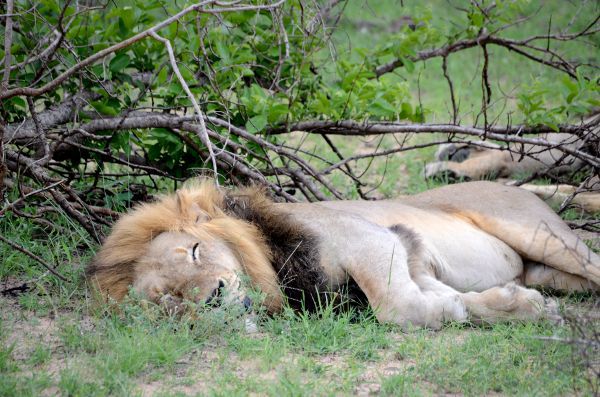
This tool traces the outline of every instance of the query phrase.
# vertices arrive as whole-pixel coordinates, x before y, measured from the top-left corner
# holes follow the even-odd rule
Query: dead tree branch
[[[478,37],[471,39],[464,39],[435,49],[420,51],[414,56],[409,56],[408,59],[413,62],[425,61],[429,59],[440,57],[448,57],[450,54],[459,52],[463,50],[480,46],[493,45],[515,52],[533,61],[560,71],[565,73],[571,77],[575,78],[578,64],[565,60],[561,55],[544,47],[540,47],[532,44],[531,43],[537,40],[547,40],[549,39],[562,41],[573,40],[577,38],[594,34],[599,32],[599,29],[592,30],[588,27],[580,32],[572,34],[563,35],[559,34],[542,36],[538,35],[521,40],[510,39],[496,36],[483,30]],[[374,71],[377,77],[404,66],[404,59],[397,59],[377,67]],[[549,54],[549,59],[544,58],[542,54]],[[559,59],[556,61],[551,59]]]

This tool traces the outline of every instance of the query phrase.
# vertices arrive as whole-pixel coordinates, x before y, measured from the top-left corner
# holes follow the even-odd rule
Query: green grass
[[[265,318],[259,323],[259,334],[245,334],[239,317],[208,314],[199,320],[165,318],[153,308],[133,303],[124,306],[120,313],[102,312],[82,300],[78,311],[61,311],[52,319],[34,312],[22,316],[14,302],[2,299],[2,343],[0,353],[0,395],[37,395],[46,392],[77,396],[134,395],[150,389],[158,395],[244,395],[250,392],[269,395],[316,395],[349,394],[374,388],[384,395],[413,395],[451,393],[470,395],[497,393],[512,395],[562,395],[572,393],[589,394],[589,386],[581,376],[583,370],[567,344],[542,340],[540,336],[569,336],[569,328],[544,324],[499,324],[492,327],[478,327],[450,324],[440,331],[417,330],[405,333],[393,326],[378,324],[370,313],[336,313],[328,306],[318,315],[296,314],[290,311],[273,318]]]
[[[358,59],[356,50],[362,48],[373,48],[374,43],[380,44],[393,39],[394,30],[390,27],[402,17],[418,18],[431,12],[431,25],[444,33],[458,26],[465,26],[468,20],[466,13],[458,9],[467,5],[444,0],[414,1],[402,1],[403,7],[397,0],[350,1],[346,7],[339,30],[333,34],[337,57],[343,59],[347,57]],[[538,79],[551,90],[559,87],[563,74],[553,69],[544,67],[502,48],[491,46],[489,50],[490,58],[489,80],[492,86],[492,105],[489,110],[491,115],[514,112],[516,108],[514,97],[516,93],[531,84],[534,79]],[[584,28],[599,11],[597,4],[579,2],[547,1],[542,4],[537,2],[523,2],[523,15],[531,16],[527,22],[508,29],[502,33],[503,38],[524,39],[535,35],[544,34],[548,31],[548,22],[551,16],[553,29],[569,26],[572,32]],[[428,111],[428,121],[445,122],[451,120],[451,107],[447,81],[443,76],[441,59],[437,58],[424,63],[417,63],[413,72],[400,68],[394,72],[401,80],[409,83],[416,104],[420,94],[420,101]],[[462,120],[467,123],[472,122],[480,109],[482,92],[481,81],[482,56],[480,48],[473,48],[450,55],[448,59],[448,73],[453,82]],[[597,39],[592,38],[588,41],[582,41],[577,44],[553,43],[551,48],[562,52],[571,58],[592,62],[591,54],[596,52]],[[371,27],[359,28],[365,22],[370,23]],[[513,123],[517,121],[518,114],[513,114]],[[506,123],[507,119],[501,118],[500,123]]]

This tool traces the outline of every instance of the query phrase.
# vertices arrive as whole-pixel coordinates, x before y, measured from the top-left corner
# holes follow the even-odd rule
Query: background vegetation
[[[247,335],[240,319],[229,313],[215,313],[202,321],[166,319],[153,308],[138,304],[126,305],[122,313],[110,313],[92,305],[80,275],[109,226],[124,209],[197,175],[215,176],[220,184],[263,183],[281,200],[372,199],[417,192],[448,181],[422,179],[422,169],[440,143],[464,141],[470,135],[503,145],[555,130],[576,133],[589,144],[582,156],[587,167],[557,180],[577,185],[600,171],[599,139],[582,119],[599,107],[598,84],[599,5],[595,2],[530,1],[323,1],[236,2],[104,1],[1,1],[0,100],[0,262],[0,395],[249,394],[352,394],[415,395],[444,393],[540,395],[591,394],[598,391],[597,375],[583,354],[564,341],[574,336],[572,327],[547,324],[517,324],[475,328],[450,324],[442,332],[417,331],[405,334],[392,327],[378,325],[368,313],[335,313],[327,307],[317,316],[290,313],[260,322],[258,334]],[[567,220],[597,226],[599,219],[571,209],[562,213]],[[594,306],[595,297],[577,296],[563,299],[566,308]],[[588,325],[598,336],[598,320]],[[586,242],[599,243],[593,231]]]

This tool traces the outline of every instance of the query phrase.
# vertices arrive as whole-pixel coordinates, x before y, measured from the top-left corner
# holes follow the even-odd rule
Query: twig
[[[365,194],[362,189],[363,184],[360,180],[354,173],[351,168],[347,162],[343,164],[346,171],[346,175],[347,175],[353,180],[356,189],[359,195],[363,199],[370,199]],[[321,135],[322,137],[338,158],[339,160],[344,161],[344,157],[338,149],[327,135]]]
[[[232,125],[228,122],[215,117],[208,116],[207,119],[212,123],[227,128],[232,131],[237,135],[243,138],[260,145],[267,149],[272,150],[277,153],[291,159],[304,169],[308,174],[316,179],[332,193],[332,194],[338,198],[343,198],[342,196],[333,185],[319,175],[310,164],[295,154],[279,146],[277,146],[252,134],[241,128]],[[308,182],[306,178],[302,177],[297,173],[293,173],[297,178],[302,179],[311,192],[320,200],[325,201],[329,199],[318,189],[314,188],[313,184]]]
[[[6,3],[5,29],[4,46],[4,51],[5,55],[4,62],[4,71],[2,80],[0,84],[0,96],[8,89],[9,83],[10,73],[11,53],[12,39],[13,27],[13,23],[12,16],[14,8],[14,0],[7,0]]]
[[[53,188],[48,190],[54,200],[70,217],[74,219],[87,231],[90,236],[98,242],[102,241],[101,240],[94,224],[87,219],[85,215],[75,209],[62,193]],[[24,167],[24,172],[29,175],[34,179],[44,184],[50,184],[56,182],[56,180],[50,177],[47,173],[45,169],[40,166],[32,159],[11,150],[5,150],[5,153],[8,159],[13,162]],[[65,190],[69,191],[70,189],[65,184],[61,184],[61,187]]]
[[[557,211],[558,215],[559,214],[563,213],[571,203],[577,194],[587,190],[588,188],[587,184],[588,185],[592,180],[592,176],[591,175],[588,177],[582,182],[579,185],[575,190],[564,199],[559,208]]]
[[[484,60],[482,68],[482,106],[482,111],[484,118],[484,129],[486,132],[489,126],[487,110],[491,100],[491,89],[489,81],[488,73],[489,57],[487,47],[484,43],[482,49]]]
[[[200,132],[199,137],[203,143],[207,148],[210,160],[211,160],[214,174],[214,181],[218,186],[218,173],[216,160],[211,141],[210,141],[204,120],[204,116],[194,96],[191,92],[177,65],[172,46],[170,41],[160,36],[151,30],[150,35],[157,40],[163,43],[167,49],[171,65],[183,89],[192,103],[197,116],[200,128]]]
[[[442,67],[443,73],[443,74],[448,83],[450,92],[450,96],[452,107],[453,120],[453,124],[457,124],[458,110],[456,104],[453,84],[451,79],[447,71],[447,60],[448,56],[447,55],[443,57]]]
[[[57,186],[64,182],[64,180],[60,180],[49,185],[36,190],[32,189],[14,201],[9,203],[0,210],[0,217],[4,215],[7,211],[14,207],[29,197],[37,195]]]
[[[40,264],[44,267],[54,275],[61,280],[66,282],[70,281],[65,278],[65,277],[61,275],[51,266],[45,261],[41,258],[20,245],[11,241],[4,237],[5,236],[0,235],[0,240],[15,249],[25,254]]]
[[[44,58],[56,49],[57,49],[63,38],[59,33],[55,31],[56,38],[49,45],[49,46],[40,53],[34,56],[29,57],[25,60],[23,62],[12,65],[9,67],[9,71],[20,69],[28,65],[29,64]],[[6,71],[6,67],[3,71],[4,72]]]

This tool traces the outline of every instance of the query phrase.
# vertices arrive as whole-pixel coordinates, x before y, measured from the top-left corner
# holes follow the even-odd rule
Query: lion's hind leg
[[[466,309],[469,318],[475,322],[486,322],[490,323],[512,319],[521,320],[535,320],[545,317],[556,319],[557,313],[555,304],[551,301],[546,301],[538,291],[521,287],[513,283],[491,288],[480,292],[470,292],[462,293],[438,279],[438,273],[443,273],[447,265],[443,264],[443,258],[437,253],[436,249],[420,239],[417,233],[402,225],[396,225],[390,228],[398,237],[407,249],[407,263],[411,279],[419,289],[421,293],[431,301],[439,300],[444,301],[460,300]],[[467,316],[461,317],[445,317],[446,320],[466,320]]]
[[[533,321],[545,318],[555,321],[560,319],[556,303],[552,300],[547,300],[536,290],[521,287],[512,282],[500,287],[495,287],[479,292],[471,292],[461,293],[432,276],[428,274],[421,274],[414,277],[415,282],[425,294],[430,293],[440,296],[456,296],[461,299],[465,306],[470,320],[476,323],[493,323],[510,320],[526,320]]]
[[[473,321],[492,323],[509,320],[517,320],[532,321],[546,318],[553,321],[560,321],[561,318],[558,312],[558,306],[554,300],[550,299],[545,299],[537,290],[521,287],[512,282],[500,287],[494,287],[481,292],[468,292],[461,295],[470,314]]]
[[[404,327],[419,326],[438,328],[446,321],[466,319],[467,314],[463,302],[457,294],[443,295],[421,290],[411,277],[408,262],[412,260],[415,245],[399,238],[398,232],[367,221],[360,217],[348,216],[339,211],[335,224],[327,223],[329,233],[320,235],[320,243],[325,247],[335,246],[335,250],[322,249],[321,262],[324,269],[329,269],[330,278],[335,279],[347,274],[354,280],[365,294],[379,322],[399,324]],[[318,227],[326,221],[323,217],[312,219],[314,227]],[[341,235],[345,236],[341,241],[333,238]],[[336,273],[336,269],[342,271],[341,275]]]
[[[526,262],[524,272],[524,282],[525,286],[547,288],[553,290],[569,292],[578,292],[593,291],[600,292],[600,286],[597,284],[583,277],[568,273],[543,264],[532,262]]]

